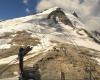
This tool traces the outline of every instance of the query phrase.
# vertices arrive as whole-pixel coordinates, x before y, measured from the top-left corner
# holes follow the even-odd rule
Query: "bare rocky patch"
[[[7,36],[7,33],[5,37],[2,38],[9,38],[7,37],[12,38],[12,41],[7,44],[11,44],[11,47],[7,49],[0,49],[0,59],[3,58],[4,58],[18,54],[18,49],[22,46],[30,45],[33,46],[37,46],[35,45],[40,44],[40,40],[39,39],[34,37],[33,39],[30,35],[32,34],[25,32],[27,31],[18,31],[16,34],[15,32],[16,36],[12,37],[11,35],[13,34],[9,33]]]
[[[32,66],[30,67],[35,66],[33,65],[38,64],[39,66],[40,71],[41,75],[41,80],[61,80],[61,74],[62,76],[62,73],[65,78],[65,80],[84,80],[84,79],[89,77],[89,74],[85,71],[87,70],[85,70],[87,66],[91,66],[90,65],[95,67],[95,71],[92,72],[93,76],[99,80],[100,78],[100,66],[97,64],[98,63],[90,58],[92,57],[85,54],[81,54],[83,53],[84,53],[84,52],[88,54],[88,51],[84,49],[79,54],[79,51],[74,47],[72,46],[74,45],[64,44],[59,44],[59,42],[57,46],[55,46],[51,51],[50,49],[44,57],[43,54],[45,53],[40,52],[42,53],[38,55],[32,58],[31,58],[24,62],[26,66]],[[12,77],[16,76],[12,73],[17,72],[19,73],[18,64],[14,65],[11,65],[8,70],[5,71],[0,77],[0,78],[4,78],[5,76],[8,77]],[[33,63],[35,62],[35,64]],[[1,69],[0,71],[2,71]]]

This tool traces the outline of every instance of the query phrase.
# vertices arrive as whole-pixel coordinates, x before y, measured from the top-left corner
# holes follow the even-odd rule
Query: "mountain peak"
[[[91,33],[84,28],[85,25],[76,17],[78,16],[74,11],[74,14],[68,13],[66,13],[63,9],[58,7],[54,7],[40,13],[34,14],[36,15],[31,15],[24,17],[13,19],[8,20],[6,21],[0,22],[0,37],[3,39],[4,36],[8,36],[8,32],[10,37],[11,34],[17,34],[17,32],[24,32],[22,31],[32,34],[37,37],[35,34],[36,34],[43,36],[45,35],[43,34],[46,34],[47,40],[52,40],[53,38],[56,42],[56,39],[54,39],[55,36],[58,40],[57,41],[61,42],[62,41],[66,43],[65,39],[63,38],[65,37],[64,34],[69,35],[66,33],[69,33],[71,37],[72,36],[75,40],[76,38],[77,43],[79,43],[79,45],[84,46],[86,47],[86,45],[82,44],[80,44],[79,40],[78,42],[78,38],[82,43],[82,40],[84,44],[86,41],[87,40],[92,40],[90,41],[89,41],[92,46],[92,41],[93,42],[98,46],[98,45],[99,44],[94,42],[99,42],[96,40],[97,39],[93,37]],[[90,46],[87,46],[87,47],[92,48],[94,47]],[[93,49],[95,49],[100,50],[100,49],[96,48]],[[62,39],[59,38],[62,37]],[[40,36],[39,38],[41,38]],[[83,39],[84,37],[84,41]]]
[[[55,23],[59,23],[57,22],[59,21],[65,24],[66,25],[70,25],[68,26],[74,27],[74,26],[70,20],[66,15],[62,9],[60,8],[55,8],[57,9],[53,11],[48,15],[47,19],[53,19]]]

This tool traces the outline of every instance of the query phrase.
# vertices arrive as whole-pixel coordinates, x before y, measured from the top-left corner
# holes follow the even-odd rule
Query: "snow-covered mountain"
[[[56,7],[54,8],[52,8],[43,12],[33,15],[31,15],[24,17],[8,20],[0,22],[0,46],[1,44],[0,48],[2,49],[5,48],[9,48],[14,44],[9,44],[17,34],[15,34],[19,31],[26,31],[26,32],[31,34],[31,37],[35,37],[34,36],[39,38],[42,39],[42,38],[46,40],[47,41],[43,41],[45,42],[52,40],[58,41],[59,42],[70,43],[71,40],[68,40],[68,36],[74,40],[79,46],[82,46],[98,50],[100,51],[100,47],[98,39],[97,41],[85,28],[87,28],[83,26],[86,26],[80,22],[78,18],[73,15],[74,14],[64,12],[65,15],[61,14],[56,14],[56,13],[53,15],[52,13],[51,16],[52,18],[54,15],[59,15],[55,17],[57,18],[55,19],[59,22],[55,23],[56,22],[52,19],[54,18],[47,19],[50,13],[56,10],[57,9],[59,8]],[[11,34],[10,36],[14,37],[12,38],[8,37],[6,40],[4,36],[9,35],[7,34]],[[67,18],[65,22],[67,22],[66,25],[64,22],[63,22],[65,17]],[[62,10],[61,10],[62,12],[64,11]],[[62,21],[60,20],[61,18],[62,20]],[[45,44],[48,45],[50,44]],[[69,21],[68,23],[67,21]]]
[[[19,47],[29,45],[33,47],[32,51],[30,53],[33,55],[26,57],[26,59],[32,57],[36,55],[43,51],[47,51],[51,49],[59,43],[66,43],[76,45],[83,47],[88,48],[92,50],[100,52],[100,43],[99,39],[90,32],[86,29],[85,25],[79,20],[79,16],[78,18],[75,14],[72,14],[63,10],[63,9],[56,7],[54,7],[40,13],[34,14],[36,15],[31,15],[24,17],[12,19],[0,22],[0,56],[1,54],[0,61],[0,65],[6,64],[8,63],[17,57],[17,54],[16,54],[19,48]],[[37,53],[37,54],[33,54],[31,53]],[[96,32],[95,33],[96,35]]]

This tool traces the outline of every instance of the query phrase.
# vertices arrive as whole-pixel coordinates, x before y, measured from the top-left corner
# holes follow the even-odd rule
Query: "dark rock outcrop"
[[[100,44],[100,32],[96,31],[92,31],[93,37],[95,37],[99,42]]]
[[[82,28],[77,30],[77,34],[82,35],[84,34],[80,34],[79,31],[85,31],[83,32],[87,34],[89,38],[93,39],[96,43],[100,44],[100,40],[99,40],[89,32],[86,30]],[[96,35],[100,35],[99,33],[95,33]]]
[[[76,18],[80,18],[79,17],[75,11],[74,10],[73,14]]]
[[[68,25],[72,27],[74,27],[71,21],[70,20],[61,9],[62,8],[57,8],[56,10],[51,12],[48,16],[47,19],[53,19],[55,23],[59,23],[57,22],[60,21],[66,25]],[[58,17],[58,21],[57,19]]]

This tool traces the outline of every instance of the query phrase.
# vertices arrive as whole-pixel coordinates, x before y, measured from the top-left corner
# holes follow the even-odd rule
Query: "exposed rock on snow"
[[[57,8],[56,10],[51,12],[48,16],[48,19],[53,19],[55,23],[58,23],[57,17],[59,20],[60,21],[66,25],[68,25],[74,28],[73,24],[72,23],[68,17],[67,19],[67,17],[63,11],[62,12],[61,8]]]

